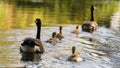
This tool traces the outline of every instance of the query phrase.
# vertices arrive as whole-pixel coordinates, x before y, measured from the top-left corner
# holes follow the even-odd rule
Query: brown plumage
[[[92,33],[97,30],[98,25],[94,20],[94,12],[95,6],[93,4],[91,7],[91,17],[90,21],[87,21],[83,23],[82,27],[82,31],[88,32]]]
[[[81,55],[79,55],[74,51],[76,51],[76,47],[74,45],[72,48],[72,54],[69,58],[68,60],[70,61],[77,62],[83,61],[83,59],[79,56]]]
[[[64,36],[62,32],[62,26],[59,27],[59,32],[56,37],[60,40],[63,38],[64,38]]]
[[[79,34],[80,32],[80,30],[78,25],[77,25],[75,30],[74,30],[70,33]]]
[[[56,43],[57,41],[56,34],[57,36],[56,32],[53,32],[52,34],[52,38],[51,38],[46,42],[52,43]]]
[[[26,38],[23,40],[23,43],[21,43],[20,50],[22,52],[26,52],[24,53],[28,52],[32,52],[43,53],[45,51],[44,48],[43,44],[42,43],[40,38],[41,26],[41,20],[40,19],[36,19],[37,30],[37,34],[36,38],[30,38],[32,37]]]

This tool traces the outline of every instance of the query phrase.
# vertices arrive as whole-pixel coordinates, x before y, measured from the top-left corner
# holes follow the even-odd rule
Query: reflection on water
[[[91,0],[91,2],[88,1],[90,0],[83,0],[85,1],[79,0],[29,0],[1,0],[0,3],[0,55],[0,67],[12,67],[10,68],[17,67],[25,67],[32,68],[36,67],[51,68],[99,68],[119,68],[120,66],[120,48],[119,44],[120,40],[119,23],[120,20],[119,15],[120,12],[118,8],[119,8],[119,2],[114,0],[106,1],[99,1]],[[19,52],[19,48],[23,38],[30,37],[36,37],[34,33],[36,33],[36,28],[34,28],[34,21],[37,17],[41,18],[44,27],[42,27],[42,40],[45,46],[46,52],[42,55],[32,55],[31,59],[32,58],[36,58],[31,61],[37,61],[37,64],[32,62],[21,62],[22,58],[27,55],[26,54],[22,56]],[[78,35],[77,36],[69,32],[71,32],[76,27],[73,24],[77,24],[81,25],[83,21],[91,19],[90,18],[90,9],[89,9],[91,4],[96,4],[98,8],[98,9],[95,10],[95,19],[98,23],[100,27],[98,29],[94,34],[90,34],[88,33],[82,32]],[[61,41],[55,45],[48,43],[44,42],[47,40],[51,37],[51,33],[56,31],[57,33],[59,28],[57,27],[59,24],[62,25],[66,25],[68,26],[64,26],[63,28],[63,32],[65,36],[65,38]],[[70,57],[71,53],[71,49],[72,45],[77,47],[77,51],[85,61],[77,63],[67,61],[69,55]],[[89,41],[90,38],[92,38],[92,42]],[[35,60],[40,58],[40,56],[42,60]],[[52,25],[53,26],[54,25],[55,27],[48,27]],[[68,25],[68,24],[70,24],[74,26],[72,26]]]
[[[41,55],[40,54],[32,53],[21,53],[22,57],[21,56],[21,61],[25,62],[29,62],[29,61],[38,63],[41,59]]]
[[[56,1],[52,0],[51,1],[47,0],[14,0],[1,0],[0,3],[0,9],[1,7],[0,14],[0,27],[1,25],[0,29],[6,29],[21,28],[25,28],[31,26],[33,26],[33,23],[36,18],[41,18],[42,21],[44,26],[50,25],[67,24],[81,24],[84,22],[82,21],[89,20],[90,18],[90,8],[91,4],[95,4],[96,5],[98,9],[96,10],[95,11],[95,20],[100,24],[98,25],[103,26],[110,27],[110,16],[116,11],[119,6],[118,5],[118,1],[111,0],[109,1],[99,1],[91,0],[93,1],[85,0],[54,0]],[[50,23],[52,24],[49,24]]]

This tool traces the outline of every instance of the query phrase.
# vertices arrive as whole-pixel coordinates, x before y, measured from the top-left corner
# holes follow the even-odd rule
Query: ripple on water
[[[42,28],[41,37],[46,50],[44,54],[41,57],[42,60],[37,63],[39,64],[36,64],[32,62],[23,63],[26,67],[31,68],[35,68],[39,67],[44,68],[89,68],[112,68],[111,64],[112,65],[115,66],[115,65],[119,66],[119,63],[120,61],[116,61],[118,60],[120,55],[119,53],[120,49],[119,42],[120,40],[118,39],[120,38],[115,35],[116,33],[110,29],[105,28],[101,27],[99,28],[97,32],[93,34],[82,32],[78,35],[75,35],[71,33],[73,26],[68,26],[70,27],[65,26],[64,28],[63,26],[63,33],[65,37],[62,41],[60,41],[55,45],[48,43],[44,42],[47,40],[51,37],[52,32],[56,32],[55,31],[58,33],[59,32],[58,29],[60,28],[56,27],[44,27]],[[13,61],[17,60],[14,64],[20,63],[21,56],[19,53],[19,47],[22,41],[21,40],[27,37],[31,37],[35,38],[36,29],[34,28],[29,28],[31,29],[13,30],[8,31],[8,33],[11,32],[15,35],[12,36],[11,34],[10,36],[8,35],[4,37],[8,39],[8,43],[10,41],[13,43],[8,46],[5,46],[0,48],[0,51],[1,56],[7,55],[5,56],[9,56],[12,58],[7,58],[3,57],[5,63],[1,63],[0,61],[0,66],[2,66],[1,64],[5,65],[7,62],[9,67],[10,66],[9,63],[11,63],[6,60],[8,59],[12,59],[9,61]],[[68,58],[71,54],[71,48],[72,46],[76,46],[77,50],[76,51],[84,60],[83,62],[75,63],[76,62],[71,62],[67,60]],[[92,38],[93,40],[91,43],[89,40],[89,38]],[[10,54],[1,54],[1,53],[5,53],[5,52]],[[6,50],[8,51],[3,52],[1,51]],[[2,49],[4,50],[1,50]]]

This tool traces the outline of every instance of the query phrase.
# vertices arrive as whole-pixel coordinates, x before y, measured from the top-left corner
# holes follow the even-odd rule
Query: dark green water
[[[18,29],[22,28],[26,28],[32,26],[33,26],[34,20],[37,18],[41,18],[42,22],[43,22],[43,26],[51,26],[60,24],[65,25],[78,24],[82,24],[84,20],[85,21],[90,19],[90,6],[94,4],[97,8],[94,13],[95,19],[99,24],[101,26],[111,27],[110,26],[110,16],[112,16],[114,12],[118,9],[118,3],[119,1],[112,0],[108,1],[100,0],[102,1],[96,0],[90,0],[92,1],[86,0],[37,0],[18,0],[1,0],[0,3],[0,27],[1,25],[0,29],[14,29],[18,28]]]
[[[120,24],[120,2],[116,0],[0,0],[0,67],[7,67],[9,68],[18,67],[37,68],[37,67],[48,68],[119,68],[120,66],[120,60],[119,62],[120,56],[120,48],[119,44],[120,40],[120,28],[119,30]],[[19,48],[21,43],[24,38],[29,37],[34,37],[36,36],[36,32],[35,19],[39,17],[42,21],[42,30],[41,34],[42,42],[44,43],[46,51],[42,56],[42,60],[37,62],[39,64],[35,64],[31,62],[26,63],[22,63],[21,60],[21,55],[19,52]],[[95,16],[95,20],[99,25],[99,27],[97,31],[93,34],[86,33],[81,31],[79,35],[77,36],[71,33],[72,30],[75,29],[75,25],[80,25],[85,21],[89,20],[90,18],[90,6],[94,4],[95,6],[96,4],[97,9],[95,9],[94,16]],[[63,30],[65,37],[62,41],[61,43],[57,43],[55,47],[54,45],[44,42],[47,40],[51,37],[51,33],[55,31],[58,32],[58,26],[60,25],[64,25]],[[68,56],[72,55],[71,54],[71,49],[72,45],[77,47],[77,51],[85,61],[78,63],[71,62],[67,61]],[[93,38],[94,42],[89,42],[88,38]]]

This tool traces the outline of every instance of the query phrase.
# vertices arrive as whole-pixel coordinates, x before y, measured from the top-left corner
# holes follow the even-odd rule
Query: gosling
[[[79,35],[78,34],[80,33],[79,26],[77,25],[75,31],[74,29],[71,33]]]
[[[52,33],[52,38],[51,38],[46,42],[53,43],[57,43],[57,38],[56,37],[57,33],[55,32]]]
[[[62,32],[62,26],[59,27],[59,32],[56,37],[60,40],[62,40],[63,37],[64,39],[64,36]]]
[[[84,60],[79,56],[81,55],[76,54],[75,50],[76,52],[76,47],[74,45],[72,48],[72,54],[69,58],[68,60],[71,61],[76,62],[80,62]]]

